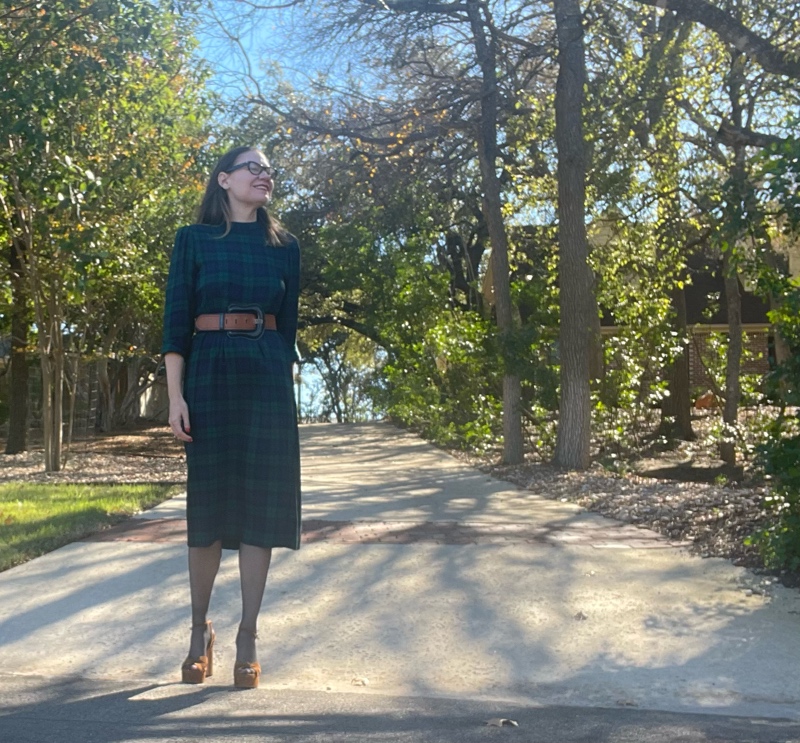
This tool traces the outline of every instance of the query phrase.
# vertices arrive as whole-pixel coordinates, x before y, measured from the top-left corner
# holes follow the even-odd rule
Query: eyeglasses
[[[247,168],[250,173],[254,176],[265,174],[268,178],[273,179],[276,174],[276,170],[269,166],[264,165],[256,161],[248,161],[237,164],[224,172],[230,173],[243,168]]]

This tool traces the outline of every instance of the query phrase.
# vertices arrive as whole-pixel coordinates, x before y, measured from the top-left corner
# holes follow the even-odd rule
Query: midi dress
[[[238,549],[241,544],[298,549],[300,544],[301,503],[299,446],[292,366],[299,359],[296,350],[300,260],[298,243],[294,240],[283,246],[268,245],[263,224],[234,222],[226,236],[223,227],[196,224],[180,228],[176,236],[167,282],[162,353],[176,352],[184,357],[184,389],[193,441],[185,443],[187,462],[187,530],[189,547],[206,547],[220,540],[224,549]],[[198,314],[227,312],[232,305],[260,307],[265,314],[275,314],[277,330],[265,330],[258,339],[225,331],[194,331],[194,319]]]

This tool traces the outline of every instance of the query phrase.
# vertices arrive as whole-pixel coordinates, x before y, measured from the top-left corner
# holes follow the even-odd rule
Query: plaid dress
[[[185,358],[184,395],[188,406],[193,442],[185,444],[188,472],[187,491],[188,546],[205,547],[220,539],[225,549],[238,549],[240,543],[263,547],[300,548],[300,469],[298,434],[291,364],[298,359],[295,348],[299,286],[299,248],[295,240],[285,247],[268,245],[261,223],[234,223],[225,238],[223,228],[196,224],[179,229],[171,259],[166,296],[162,353],[177,352]],[[257,339],[217,331],[193,333],[195,315],[224,312],[232,305],[259,305],[265,314],[275,314],[278,332],[267,330]]]

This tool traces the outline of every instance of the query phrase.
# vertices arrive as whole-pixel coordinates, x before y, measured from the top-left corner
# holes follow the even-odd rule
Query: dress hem
[[[187,540],[187,546],[194,548],[206,548],[211,546],[217,542],[222,542],[221,548],[227,550],[238,551],[242,544],[266,549],[281,548],[290,549],[295,551],[300,549],[300,544],[295,542],[291,544],[283,542],[268,544],[253,544],[239,540],[226,540],[221,538],[213,539],[206,543],[198,544],[192,543],[192,540]]]

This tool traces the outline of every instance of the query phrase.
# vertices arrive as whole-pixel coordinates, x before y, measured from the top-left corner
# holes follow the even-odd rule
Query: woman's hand
[[[191,429],[189,417],[188,407],[183,397],[170,400],[169,411],[169,424],[174,435],[180,440],[186,442],[192,442],[193,440],[189,433]]]

